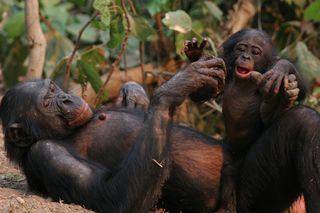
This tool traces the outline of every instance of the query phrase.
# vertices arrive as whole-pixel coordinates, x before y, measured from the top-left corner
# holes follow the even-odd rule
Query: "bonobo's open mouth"
[[[82,106],[78,111],[73,119],[68,121],[69,128],[70,127],[77,127],[84,124],[85,123],[90,119],[93,113],[89,106],[85,101]]]
[[[237,66],[236,69],[236,75],[241,78],[244,78],[248,76],[251,70],[249,68],[245,67]]]

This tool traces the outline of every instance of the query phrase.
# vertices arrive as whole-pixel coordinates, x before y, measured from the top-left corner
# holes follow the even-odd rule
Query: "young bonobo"
[[[178,170],[170,178],[165,186],[170,192],[175,192],[179,200],[168,199],[176,209],[182,209],[184,202],[189,201],[196,204],[190,209],[201,212],[207,209],[215,207],[219,189],[220,177],[223,161],[223,151],[220,143],[214,141],[198,132],[171,124],[171,117],[174,110],[188,95],[204,85],[209,85],[213,88],[215,93],[221,93],[218,76],[225,77],[225,70],[218,68],[224,65],[222,59],[215,58],[208,60],[203,60],[195,62],[157,89],[151,101],[148,111],[144,114],[132,111],[100,109],[94,113],[81,98],[66,94],[55,84],[50,80],[31,81],[22,83],[7,92],[1,102],[0,111],[5,141],[5,147],[8,157],[20,165],[26,175],[29,186],[32,190],[51,197],[55,200],[62,200],[68,203],[76,203],[99,212],[147,212],[158,198],[165,180],[167,180],[170,170]],[[198,151],[193,151],[195,147],[201,147]]]
[[[307,212],[320,212],[320,153],[318,149],[320,142],[320,118],[317,112],[304,106],[293,106],[296,100],[302,100],[305,96],[306,90],[299,74],[293,64],[286,60],[278,58],[275,54],[270,37],[262,31],[251,29],[246,29],[233,34],[223,45],[223,52],[222,57],[225,61],[227,68],[227,76],[225,88],[223,95],[223,114],[226,131],[226,142],[229,146],[229,150],[234,160],[239,166],[235,175],[236,189],[236,206],[237,212],[280,212],[287,208],[297,197],[302,192],[305,198]],[[192,60],[196,60],[202,57],[199,50],[204,48],[203,43],[198,48],[197,40],[186,42],[185,51],[187,56]],[[227,164],[224,169],[225,176],[221,176],[223,181],[227,179],[229,169]],[[230,191],[224,184],[222,192]],[[222,197],[223,201],[231,197]],[[198,54],[197,58],[193,53]]]

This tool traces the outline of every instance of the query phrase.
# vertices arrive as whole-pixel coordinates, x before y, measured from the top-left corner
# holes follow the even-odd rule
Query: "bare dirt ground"
[[[75,213],[73,212],[82,213],[88,213],[93,211],[87,210],[78,205],[68,205],[63,203],[63,201],[59,202],[54,202],[49,199],[43,198],[28,191],[26,180],[24,176],[21,172],[18,167],[9,162],[5,155],[3,144],[3,136],[0,132],[0,213]]]

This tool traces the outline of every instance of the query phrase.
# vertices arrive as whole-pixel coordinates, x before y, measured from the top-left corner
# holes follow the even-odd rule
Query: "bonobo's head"
[[[19,84],[15,87],[7,92],[1,101],[0,112],[7,151],[10,152],[9,148],[14,149],[14,147],[28,147],[33,143],[41,139],[61,139],[71,134],[73,129],[86,123],[92,117],[92,112],[87,103],[82,100],[81,98],[64,93],[53,81],[48,79],[46,80],[41,80],[24,82]]]
[[[224,42],[223,47],[223,54],[222,56],[226,63],[228,74],[228,79],[235,77],[240,78],[245,78],[248,76],[250,71],[257,71],[261,73],[265,73],[272,66],[276,59],[275,52],[271,38],[264,32],[259,30],[253,29],[244,29],[232,35],[229,39]]]

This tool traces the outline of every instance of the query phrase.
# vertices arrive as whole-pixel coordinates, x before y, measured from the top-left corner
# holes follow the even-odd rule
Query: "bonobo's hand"
[[[263,76],[261,80],[261,86],[264,87],[261,91],[262,91],[264,96],[268,96],[270,95],[272,96],[279,93],[281,86],[283,86],[284,90],[287,90],[289,86],[289,82],[288,77],[289,79],[289,74],[295,74],[291,72],[293,67],[293,66],[288,60],[282,59],[278,61],[277,61],[273,67],[273,68],[266,72]]]
[[[286,108],[291,108],[294,104],[294,103],[298,98],[300,90],[298,87],[298,82],[295,75],[294,74],[290,74],[288,77],[288,87],[286,91],[286,97],[287,99]]]
[[[194,62],[200,59],[203,55],[203,51],[205,47],[208,42],[207,38],[203,38],[203,39],[199,46],[198,47],[198,42],[196,38],[194,37],[191,42],[190,40],[185,41],[184,48],[183,50],[185,54],[191,62]]]
[[[222,59],[215,57],[210,58],[212,59],[202,59],[198,61],[194,62],[189,65],[183,70],[179,72],[172,78],[160,87],[156,92],[153,102],[159,101],[168,105],[176,106],[182,103],[183,100],[190,94],[196,91],[200,88],[206,85],[210,86],[214,97],[220,94],[224,87],[224,83],[226,72],[224,61]]]
[[[129,81],[124,84],[121,88],[119,93],[119,97],[117,98],[116,105],[125,107],[130,108],[135,108],[145,110],[148,108],[150,102],[148,96],[142,86],[137,83],[133,81]]]

